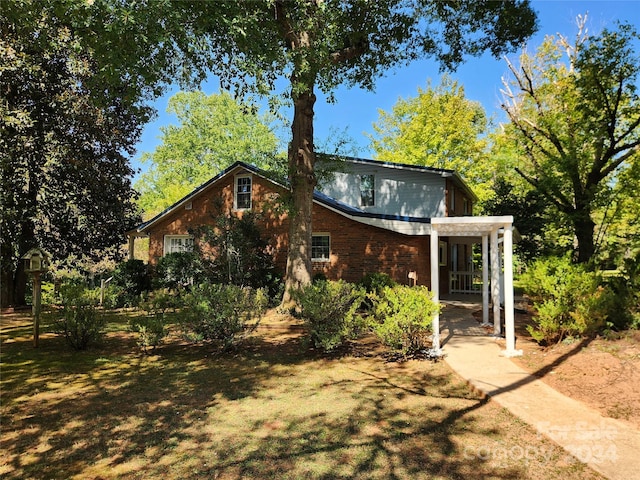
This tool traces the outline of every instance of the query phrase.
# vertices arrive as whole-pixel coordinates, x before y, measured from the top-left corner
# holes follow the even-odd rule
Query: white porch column
[[[135,236],[131,233],[128,237],[128,260],[133,260],[135,255],[134,256],[135,246]]]
[[[513,243],[512,239],[513,235],[513,227],[511,223],[505,226],[503,239],[504,259],[504,293],[505,325],[506,349],[501,354],[508,357],[519,356],[523,354],[522,350],[515,350],[515,336],[514,313],[514,299],[513,276],[513,254],[512,256]]]
[[[491,257],[491,298],[493,305],[494,335],[501,335],[500,316],[500,264],[498,238],[498,227],[494,227],[491,231],[491,249],[490,253]]]
[[[431,281],[431,288],[434,302],[437,309],[438,309],[434,315],[432,323],[433,335],[432,348],[436,354],[440,354],[440,336],[439,311],[440,302],[439,301],[439,239],[437,230],[432,225],[430,239],[430,259]]]
[[[482,300],[483,304],[482,311],[483,325],[489,325],[489,279],[488,275],[489,267],[488,240],[488,236],[483,234],[482,239]]]

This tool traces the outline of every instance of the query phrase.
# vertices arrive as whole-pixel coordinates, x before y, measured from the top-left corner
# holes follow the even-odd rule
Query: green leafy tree
[[[5,1],[0,14],[0,165],[1,172],[0,199],[2,213],[0,217],[1,305],[24,304],[26,278],[20,256],[34,246],[44,247],[58,261],[71,256],[97,252],[122,243],[125,231],[138,221],[130,177],[133,173],[127,159],[139,137],[141,126],[148,118],[148,110],[137,102],[138,94],[124,83],[107,83],[101,78],[102,66],[70,26],[61,3],[21,1]]]
[[[274,169],[279,143],[270,126],[272,119],[265,115],[258,115],[255,106],[234,100],[229,94],[224,92],[207,96],[202,91],[178,92],[169,101],[167,112],[177,115],[179,124],[162,127],[161,145],[152,153],[144,153],[141,158],[142,162],[150,164],[150,168],[135,185],[140,194],[139,204],[146,216],[150,217],[162,211],[225,168],[237,161],[244,161],[266,169]]]
[[[489,166],[489,158],[486,154],[487,143],[485,137],[487,126],[486,114],[480,103],[469,100],[465,96],[463,87],[445,75],[439,86],[433,87],[429,84],[426,89],[418,88],[418,96],[405,99],[399,99],[390,112],[379,110],[379,120],[373,126],[376,135],[369,135],[376,159],[397,163],[406,163],[455,170],[473,183],[475,192],[482,199],[489,196],[488,184],[494,169]]]
[[[156,85],[168,77],[201,80],[209,70],[220,76],[223,88],[234,88],[240,93],[250,90],[265,94],[274,92],[276,80],[285,76],[289,86],[287,95],[293,108],[292,135],[288,155],[288,172],[292,193],[288,262],[286,274],[287,292],[311,281],[311,215],[313,191],[316,184],[313,124],[316,88],[330,96],[337,86],[343,84],[373,89],[377,77],[390,68],[423,56],[436,57],[445,68],[454,68],[467,55],[478,55],[488,50],[496,56],[517,45],[535,30],[535,15],[527,0],[512,0],[500,2],[483,2],[464,0],[455,4],[429,0],[343,1],[295,0],[291,1],[271,0],[244,2],[227,1],[207,2],[191,1],[173,2],[163,1],[137,3],[108,2],[111,8],[108,27],[96,30],[95,43],[100,55],[111,56],[111,63],[123,65],[128,74],[143,83]]]
[[[577,244],[577,261],[590,262],[595,252],[594,234],[595,230],[594,212],[614,199],[617,191],[616,185],[620,176],[637,162],[640,151],[640,99],[637,93],[640,65],[637,31],[628,24],[621,24],[616,31],[603,30],[599,35],[587,37],[584,28],[586,17],[579,17],[579,32],[573,45],[564,37],[547,37],[535,55],[522,54],[519,68],[508,62],[514,79],[505,85],[505,101],[503,107],[511,120],[515,141],[524,148],[523,166],[517,169],[518,173],[550,202],[572,227]]]

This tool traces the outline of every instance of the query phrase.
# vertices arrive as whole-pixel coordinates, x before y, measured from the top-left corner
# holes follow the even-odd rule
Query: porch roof
[[[512,227],[513,223],[513,216],[473,216],[465,217],[435,217],[431,219],[431,229],[437,232],[438,236],[471,237],[480,237],[490,235],[492,231],[502,232],[506,227]],[[517,243],[521,238],[519,233],[515,227],[513,227],[513,241]]]

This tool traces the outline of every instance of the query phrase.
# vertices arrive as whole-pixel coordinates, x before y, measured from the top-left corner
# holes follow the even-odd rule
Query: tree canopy
[[[244,161],[265,169],[275,169],[274,163],[278,153],[279,141],[270,127],[272,120],[268,115],[258,115],[256,106],[235,100],[226,92],[207,96],[202,91],[178,92],[169,101],[167,112],[176,114],[179,124],[162,127],[161,144],[152,153],[144,152],[141,158],[142,162],[150,164],[150,168],[140,178],[135,187],[140,193],[139,204],[146,217],[153,216],[174,203],[192,190],[235,162]]]
[[[139,136],[142,123],[148,119],[148,110],[134,101],[126,85],[96,82],[100,67],[55,7],[45,2],[4,2],[0,23],[0,132],[1,188],[0,245],[2,268],[2,305],[24,302],[25,277],[19,257],[35,246],[43,247],[56,260],[61,260],[72,254],[80,255],[123,244],[125,231],[137,222],[134,194],[130,184],[131,169],[127,160]]]
[[[594,212],[600,207],[611,203],[619,190],[616,186],[624,172],[631,173],[640,155],[640,100],[637,90],[640,68],[640,57],[638,53],[638,32],[629,24],[620,24],[615,31],[603,30],[600,35],[586,36],[583,26],[585,18],[581,16],[579,33],[573,44],[565,37],[547,37],[535,55],[522,54],[519,67],[508,62],[513,78],[510,83],[505,82],[505,101],[503,106],[512,123],[513,140],[524,149],[523,164],[517,171],[526,181],[547,198],[572,227],[577,243],[577,261],[584,262],[591,260],[595,252],[594,233],[595,229]]]
[[[488,183],[493,176],[486,157],[487,143],[486,139],[487,127],[487,117],[480,103],[465,98],[464,87],[445,75],[440,84],[432,88],[430,81],[426,89],[419,88],[417,96],[398,100],[389,113],[379,109],[379,120],[373,126],[376,135],[369,135],[376,159],[398,163],[406,163],[455,170],[464,176],[473,186],[475,193],[482,199],[489,196]]]

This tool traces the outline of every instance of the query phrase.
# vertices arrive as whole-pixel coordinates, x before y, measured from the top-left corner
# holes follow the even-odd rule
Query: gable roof
[[[367,224],[408,234],[429,234],[431,230],[430,225],[431,219],[426,217],[415,217],[367,212],[350,205],[346,204],[315,190],[313,196],[314,202],[351,219]],[[289,188],[286,184],[274,178],[267,172],[253,165],[241,161],[237,161],[206,182],[196,188],[191,192],[149,220],[141,224],[135,229],[138,233],[142,233],[190,201],[211,186],[235,170],[244,169],[282,188]],[[456,184],[460,186],[475,199],[477,198],[456,172],[451,170],[405,164],[401,164],[349,157],[339,157],[347,162],[377,165],[387,168],[402,169],[436,174],[445,177],[452,177]]]

